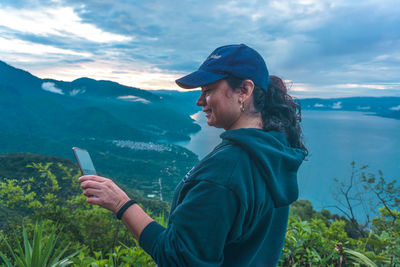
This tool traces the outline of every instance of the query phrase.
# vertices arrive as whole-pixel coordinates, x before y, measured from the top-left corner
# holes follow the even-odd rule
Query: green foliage
[[[311,201],[307,200],[299,200],[295,202],[290,206],[290,213],[289,213],[291,217],[294,217],[301,220],[310,220],[316,212],[313,208],[312,205]]]
[[[373,262],[368,257],[361,253],[350,249],[344,248],[342,254],[343,252],[343,254],[347,260],[347,262],[351,263],[354,266],[358,266],[362,265],[368,267],[377,267],[377,265]]]
[[[23,249],[19,242],[17,248],[12,248],[5,237],[2,235],[2,239],[8,248],[13,260],[8,259],[1,251],[0,256],[7,267],[15,266],[22,267],[35,267],[39,266],[43,267],[52,266],[66,266],[71,264],[70,258],[71,258],[79,252],[75,252],[67,256],[64,256],[68,250],[68,246],[58,246],[56,249],[57,238],[55,226],[48,235],[44,235],[43,230],[43,223],[35,223],[32,243],[29,241],[26,229],[23,227]]]
[[[25,236],[29,229],[34,228],[33,222],[38,219],[42,220],[41,228],[43,232],[54,232],[53,225],[62,225],[57,234],[58,239],[70,244],[69,249],[80,253],[73,258],[71,263],[76,266],[155,266],[154,262],[148,254],[143,251],[125,228],[120,221],[115,219],[112,213],[98,206],[88,204],[85,197],[81,193],[77,179],[79,175],[75,168],[70,168],[59,163],[51,162],[34,162],[27,168],[34,170],[30,172],[32,178],[9,179],[4,177],[0,182],[1,189],[0,202],[6,210],[18,211],[18,216],[12,220],[8,219],[9,224],[0,231],[7,242],[0,243],[0,251],[10,251],[8,248],[18,248],[19,240],[16,235],[6,234],[12,232],[19,233]],[[157,201],[147,199],[142,206],[148,213],[164,214],[157,219],[161,224],[166,225],[166,205],[155,206],[149,205]],[[4,264],[11,261],[7,257],[12,257],[11,251],[4,255]],[[22,219],[28,230],[19,226]],[[139,203],[144,198],[138,197]]]
[[[327,224],[332,221],[338,220],[342,220],[347,222],[347,220],[344,216],[340,216],[336,214],[332,214],[329,210],[325,209],[323,209],[319,211],[314,210],[311,201],[307,200],[299,200],[295,202],[290,206],[290,216],[305,221],[309,221],[313,218],[318,218],[322,220]]]
[[[28,226],[36,220],[44,220],[47,225],[58,224],[63,226],[59,234],[62,239],[71,243],[75,248],[83,247],[89,252],[101,250],[106,251],[111,251],[113,247],[121,242],[129,246],[134,244],[133,238],[127,233],[120,221],[114,219],[112,213],[95,205],[91,205],[86,202],[86,197],[81,194],[81,190],[78,182],[79,172],[75,169],[67,167],[60,163],[47,162],[47,163],[34,162],[28,167],[36,172],[31,172],[32,178],[10,179],[5,178],[0,181],[0,205],[5,213],[12,210],[15,217],[5,216],[7,223],[1,227],[7,232],[20,232],[19,226],[22,219]],[[154,200],[144,201],[143,208],[149,211],[160,213],[166,213],[167,205],[152,206]],[[9,237],[10,242],[14,247],[18,241],[13,237]],[[144,198],[136,198],[139,203]],[[0,245],[0,250],[4,250],[4,245]]]
[[[280,262],[280,266],[293,266],[296,264],[302,266],[310,266],[319,263],[326,264],[338,259],[339,255],[334,250],[335,244],[335,240],[330,240],[323,235],[327,232],[327,228],[322,220],[316,219],[312,220],[312,222],[302,221],[297,220],[294,218],[289,218],[288,227],[285,244]]]
[[[119,182],[137,190],[144,195],[152,194],[157,189],[152,184],[161,178],[163,182],[163,200],[171,200],[176,183],[198,160],[196,155],[183,147],[171,144],[165,144],[165,140],[170,142],[190,140],[189,134],[199,131],[201,127],[189,116],[197,109],[194,97],[182,98],[183,94],[179,94],[180,97],[159,96],[144,90],[128,87],[109,81],[97,81],[86,78],[78,79],[71,83],[52,80],[44,80],[53,83],[66,93],[62,95],[46,92],[40,87],[44,81],[24,71],[16,69],[0,61],[0,124],[3,128],[0,132],[0,153],[10,153],[27,152],[57,156],[74,160],[71,148],[75,146],[87,148],[90,152],[98,172]],[[131,142],[140,142],[150,146],[155,143],[165,148],[164,151],[117,146],[114,141]],[[126,101],[117,97],[132,94],[145,100],[146,104],[139,101]],[[8,170],[3,168],[0,160],[0,176],[10,178]],[[168,175],[162,171],[167,168],[177,170]],[[78,91],[86,92],[72,96],[69,93]],[[85,123],[77,123],[83,119]],[[21,175],[25,178],[30,176]]]
[[[396,179],[389,181],[383,177],[383,173],[379,170],[377,175],[374,173],[367,172],[369,165],[364,165],[360,167],[353,161],[351,164],[352,171],[349,178],[340,180],[336,178],[333,179],[337,184],[337,191],[334,197],[337,203],[334,207],[341,211],[352,225],[354,230],[358,231],[358,234],[353,234],[352,237],[360,237],[365,238],[367,234],[366,230],[370,227],[371,217],[376,214],[379,207],[382,207],[386,210],[387,216],[391,217],[392,224],[394,224],[397,218],[395,214],[392,211],[400,206],[400,185],[398,185]],[[355,215],[355,207],[358,206],[362,207],[365,215],[366,223],[363,225],[359,224]]]
[[[285,244],[279,264],[279,266],[370,266],[377,266],[372,260],[386,262],[386,258],[382,256],[378,256],[370,251],[365,251],[365,246],[362,242],[357,245],[357,241],[349,238],[344,230],[345,221],[334,221],[328,226],[320,219],[312,219],[311,222],[298,220],[290,217],[289,221]]]
[[[108,252],[104,249],[89,253],[85,247],[78,247],[70,249],[64,244],[69,242],[62,238],[62,233],[60,230],[56,233],[57,226],[51,225],[45,222],[41,222],[40,224],[36,223],[33,227],[33,239],[32,246],[29,241],[27,231],[23,225],[23,242],[24,250],[18,243],[14,250],[7,240],[7,236],[1,233],[1,238],[5,243],[12,258],[11,261],[7,256],[0,252],[0,257],[3,261],[5,267],[14,266],[30,266],[34,267],[39,266],[64,266],[69,265],[81,267],[94,266],[102,266],[106,267],[117,266],[145,266],[154,267],[156,265],[150,256],[141,248],[135,239],[131,247],[121,243],[115,246]],[[155,217],[155,220],[162,225],[166,226],[166,217],[163,215]],[[68,250],[76,251],[67,256],[64,256]],[[46,228],[49,228],[50,234],[44,235]],[[58,242],[61,238],[64,242]]]
[[[160,178],[162,182],[162,195],[164,200],[171,201],[175,187],[180,180],[190,169],[198,161],[197,156],[188,150],[176,145],[166,144],[154,144],[164,149],[163,151],[140,149],[134,149],[134,142],[127,141],[125,146],[120,147],[109,140],[94,139],[76,140],[63,140],[64,144],[47,144],[48,140],[41,140],[25,138],[21,135],[17,139],[28,143],[19,146],[26,147],[29,152],[31,144],[35,144],[42,149],[50,149],[41,151],[41,153],[56,154],[72,160],[40,155],[23,153],[11,154],[0,154],[0,181],[2,178],[17,179],[32,177],[39,179],[37,171],[32,168],[25,167],[33,163],[53,163],[50,168],[56,177],[60,177],[62,170],[58,170],[57,165],[59,163],[77,173],[79,172],[71,148],[73,146],[83,147],[89,150],[97,171],[100,175],[111,178],[120,185],[126,186],[136,197],[152,194],[156,195],[155,199],[159,200],[160,186],[157,184]],[[160,203],[147,198],[142,198],[141,202],[146,201],[148,205],[151,205],[159,209],[158,213],[162,213],[162,205],[157,205]],[[13,139],[13,137],[5,136],[0,132],[0,151],[9,144],[7,143],[3,144],[2,141]],[[69,189],[59,181],[59,185],[65,190]],[[150,147],[151,143],[141,143]],[[133,148],[128,146],[132,144]]]
[[[389,211],[385,208],[380,208],[379,210],[380,214],[372,220],[372,229],[368,238],[359,240],[366,248],[369,248],[371,257],[376,257],[376,262],[380,262],[382,264],[388,264],[385,266],[396,266],[400,265],[400,212],[394,209]],[[393,221],[393,215],[397,219]]]
[[[51,249],[53,254],[63,256],[69,253],[76,253],[63,263],[75,266],[155,266],[154,262],[119,221],[114,219],[112,213],[98,206],[88,204],[79,187],[77,169],[58,162],[41,162],[35,161],[23,172],[29,172],[29,177],[0,179],[0,210],[9,223],[1,225],[0,232],[2,242],[0,244],[1,258],[4,266],[17,266],[17,259],[31,260],[45,257]],[[315,211],[308,200],[300,200],[292,204],[285,244],[279,266],[398,266],[400,262],[400,212],[396,209],[397,202],[387,198],[388,194],[394,199],[398,197],[396,184],[380,179],[371,179],[371,176],[365,175],[366,190],[374,189],[386,203],[379,210],[380,214],[371,220],[371,225],[364,237],[354,238],[348,230],[352,223],[345,217],[334,214],[327,210]],[[155,219],[166,227],[168,214],[165,206],[151,206],[155,201],[137,197],[148,214],[163,214]],[[164,170],[166,176],[173,172],[174,168]],[[18,236],[22,236],[25,244],[21,246]],[[18,214],[14,219],[8,218],[10,214]],[[42,221],[39,225],[34,223],[37,219]],[[29,236],[32,236],[33,243],[29,243]],[[55,225],[62,226],[56,229]],[[22,220],[25,227],[21,226]],[[44,252],[37,254],[39,250]],[[69,243],[68,247],[63,245]]]
[[[95,255],[91,256],[86,255],[82,252],[76,257],[71,259],[74,264],[73,266],[79,267],[94,266],[104,267],[119,266],[125,267],[134,266],[140,267],[144,266],[155,267],[156,265],[150,256],[146,253],[137,245],[133,247],[128,247],[122,244],[121,246],[115,246],[112,251],[104,255],[102,251],[98,251],[93,253]]]
[[[361,179],[365,191],[369,191],[375,195],[378,202],[378,205],[384,207],[386,216],[391,217],[392,223],[394,225],[397,219],[398,219],[398,215],[391,211],[400,206],[400,185],[397,185],[397,180],[395,179],[389,182],[383,177],[383,173],[379,169],[378,173],[379,175],[378,179],[374,173],[368,173],[362,172]]]
[[[15,209],[19,209],[28,213],[33,210],[45,209],[50,208],[62,201],[67,195],[67,193],[71,194],[79,192],[79,186],[77,182],[72,182],[80,176],[76,171],[73,175],[72,170],[67,168],[60,163],[58,163],[56,167],[61,174],[58,179],[62,182],[63,188],[63,192],[61,192],[61,187],[55,175],[51,169],[53,163],[32,163],[26,167],[35,169],[39,175],[38,179],[33,178],[9,179],[6,178],[0,181],[0,205]]]
[[[352,172],[349,179],[340,181],[336,179],[338,190],[335,196],[338,205],[332,206],[339,209],[345,216],[340,217],[325,210],[318,212],[313,210],[311,202],[304,200],[300,200],[294,203],[290,210],[291,217],[289,221],[285,245],[279,266],[398,266],[400,262],[400,214],[397,209],[400,205],[400,187],[395,180],[388,182],[379,170],[378,177],[372,173],[366,173],[368,166],[358,167],[355,162],[351,162]],[[367,213],[367,223],[363,225],[359,224],[354,214],[354,208],[361,204]],[[378,216],[370,220],[370,215],[376,212],[376,206],[380,207]]]
[[[117,220],[113,217],[112,213],[98,206],[87,204],[85,196],[79,195],[67,201],[65,205],[56,210],[52,213],[47,215],[51,220],[61,224],[64,226],[61,234],[65,240],[68,240],[72,242],[79,242],[80,245],[87,247],[89,252],[98,251],[96,250],[110,251],[114,246],[120,242],[130,245],[133,245],[133,239],[119,220]]]

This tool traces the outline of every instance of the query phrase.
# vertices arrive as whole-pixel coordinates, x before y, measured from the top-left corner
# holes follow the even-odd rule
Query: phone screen
[[[90,156],[87,150],[75,147],[73,149],[72,147],[75,156],[77,160],[79,166],[83,175],[97,175],[97,174]]]

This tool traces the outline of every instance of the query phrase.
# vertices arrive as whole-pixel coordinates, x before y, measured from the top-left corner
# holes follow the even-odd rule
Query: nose
[[[196,105],[199,106],[205,106],[206,101],[205,100],[205,95],[202,93],[196,102]]]

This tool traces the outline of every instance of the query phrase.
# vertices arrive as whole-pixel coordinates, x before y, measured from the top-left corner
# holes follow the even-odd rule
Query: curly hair
[[[303,139],[302,130],[300,125],[301,119],[301,107],[299,101],[293,99],[288,93],[287,87],[281,78],[271,75],[269,86],[267,91],[256,85],[255,86],[253,92],[253,102],[256,113],[261,113],[264,131],[277,131],[285,134],[291,147],[300,148],[308,155],[308,151],[302,140]],[[228,76],[226,80],[232,89],[239,88],[244,80],[233,76]]]

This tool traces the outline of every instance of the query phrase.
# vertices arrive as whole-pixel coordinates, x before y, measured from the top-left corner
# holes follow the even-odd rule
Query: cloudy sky
[[[390,96],[400,96],[400,0],[300,0],[194,1],[156,0],[152,1],[70,0],[41,1],[37,0],[0,0],[0,60],[16,67],[24,69],[39,77],[71,81],[80,77],[111,80],[127,85],[148,89],[179,89],[173,82],[176,78],[195,70],[210,53],[218,46],[235,43],[244,43],[254,48],[262,54],[271,73],[285,79],[291,88],[291,93],[298,97]]]

